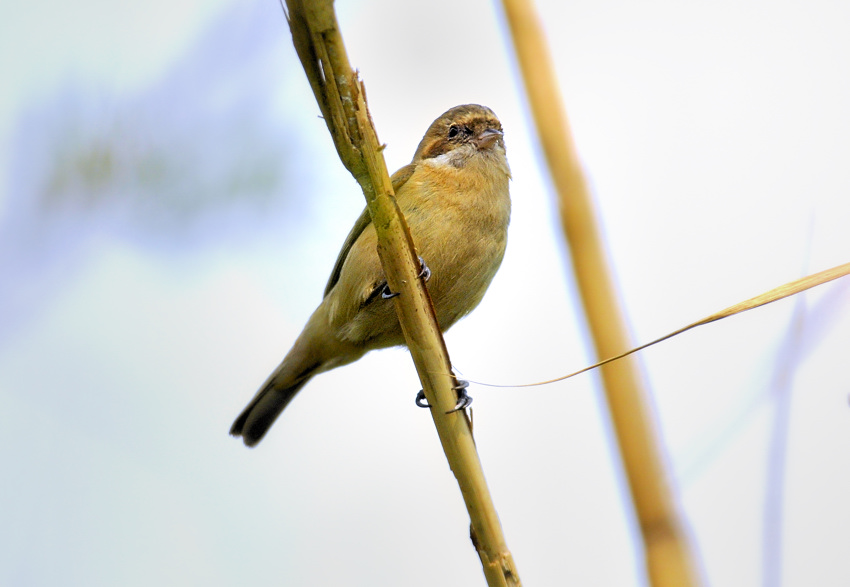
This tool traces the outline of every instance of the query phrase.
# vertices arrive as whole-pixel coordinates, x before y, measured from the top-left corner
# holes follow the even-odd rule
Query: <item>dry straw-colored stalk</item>
[[[450,361],[425,284],[418,276],[419,263],[408,227],[396,203],[380,145],[366,105],[364,87],[350,66],[334,11],[332,0],[287,0],[288,18],[294,44],[342,161],[361,186],[378,236],[378,251],[390,290],[402,294],[395,297],[398,316],[428,402],[433,406],[431,413],[450,466],[456,477],[471,519],[471,537],[480,557],[489,587],[512,587],[521,585],[516,567],[507,546],[483,473],[473,439],[469,421],[463,411],[450,413],[456,402],[456,380],[452,374]]]
[[[604,358],[623,353],[630,345],[612,282],[590,195],[572,138],[542,28],[529,0],[502,0],[532,112],[551,175],[559,195],[561,220],[571,255],[577,282],[598,358]],[[603,365],[601,373],[607,399],[644,543],[647,571],[652,585],[656,587],[687,587],[699,584],[699,576],[666,472],[660,443],[656,435],[652,411],[635,364],[630,358]]]
[[[544,385],[565,380],[621,359],[632,354],[679,335],[691,329],[742,313],[794,295],[842,277],[850,275],[850,263],[846,263],[793,281],[779,286],[761,294],[738,303],[678,329],[656,339],[568,374],[544,381],[512,385],[498,385],[476,381],[477,384],[495,387],[528,387]]]

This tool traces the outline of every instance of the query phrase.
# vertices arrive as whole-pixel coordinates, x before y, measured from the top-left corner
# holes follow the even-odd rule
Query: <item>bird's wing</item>
[[[364,209],[348,235],[341,249],[324,291],[326,297],[338,281],[345,261],[353,245],[371,222],[371,218],[369,214],[368,209]],[[415,170],[415,164],[409,164],[396,172],[391,178],[393,189],[396,194],[412,175]]]
[[[364,209],[352,228],[345,241],[339,254],[324,291],[324,296],[327,296],[336,283],[338,282],[343,265],[352,246],[363,231],[371,222],[371,218],[369,214],[368,209]]]

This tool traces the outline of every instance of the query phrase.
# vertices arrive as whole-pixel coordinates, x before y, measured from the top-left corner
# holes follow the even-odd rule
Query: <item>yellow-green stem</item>
[[[342,161],[357,180],[363,190],[378,237],[378,252],[390,290],[402,294],[395,298],[398,317],[419,376],[445,453],[459,486],[470,516],[472,539],[481,560],[488,586],[512,587],[521,585],[511,553],[507,548],[500,524],[483,473],[468,420],[464,412],[448,413],[457,401],[454,389],[457,384],[426,286],[418,277],[419,263],[408,227],[396,203],[383,155],[366,105],[364,88],[349,63],[334,12],[332,0],[287,0],[288,15],[294,43]]]

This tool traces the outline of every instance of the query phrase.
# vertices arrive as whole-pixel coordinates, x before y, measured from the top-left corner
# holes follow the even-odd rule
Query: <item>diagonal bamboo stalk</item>
[[[543,32],[530,0],[502,0],[532,112],[551,175],[559,195],[560,215],[597,356],[603,358],[619,354],[629,349],[630,345],[612,282],[590,195],[572,139]],[[666,474],[659,441],[655,434],[652,412],[633,359],[629,358],[602,366],[602,378],[645,548],[647,571],[652,585],[656,587],[685,587],[699,584],[699,578]]]
[[[390,290],[401,294],[395,298],[398,317],[423,387],[442,444],[451,468],[456,477],[471,519],[471,537],[482,563],[488,586],[517,587],[521,585],[517,570],[505,540],[483,473],[474,442],[469,421],[463,411],[450,413],[456,402],[456,380],[452,374],[450,361],[424,281],[418,278],[419,264],[412,239],[404,218],[396,204],[388,172],[365,100],[365,90],[349,63],[331,0],[287,0],[288,19],[295,46],[342,161],[361,186],[378,236],[378,252]]]

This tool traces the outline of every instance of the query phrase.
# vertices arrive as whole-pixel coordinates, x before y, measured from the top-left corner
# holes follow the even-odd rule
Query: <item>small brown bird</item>
[[[479,105],[461,105],[447,111],[432,123],[416,150],[412,162],[392,175],[393,189],[420,255],[430,271],[428,288],[443,332],[478,305],[504,257],[510,213],[509,182],[510,177],[500,121],[490,109]],[[322,301],[285,358],[233,424],[230,434],[242,437],[248,447],[258,443],[293,397],[314,375],[355,361],[371,350],[401,345],[405,342],[377,252],[377,238],[367,210],[363,211],[346,239],[327,284]]]

